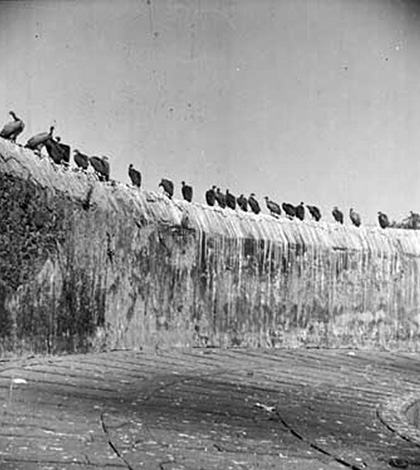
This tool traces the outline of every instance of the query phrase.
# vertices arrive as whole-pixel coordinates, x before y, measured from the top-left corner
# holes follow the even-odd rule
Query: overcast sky
[[[111,156],[111,177],[127,183],[127,167],[131,161],[143,174],[145,189],[156,190],[161,177],[172,178],[178,190],[183,179],[195,187],[195,200],[202,203],[204,190],[215,184],[236,194],[255,192],[261,200],[265,194],[278,201],[317,203],[330,219],[330,209],[336,204],[347,212],[353,205],[367,223],[375,223],[378,209],[386,212],[398,221],[412,210],[420,212],[420,20],[415,1],[381,0],[64,0],[0,1],[0,123],[9,121],[7,113],[11,108],[27,123],[21,142],[55,124],[62,139],[84,153]]]

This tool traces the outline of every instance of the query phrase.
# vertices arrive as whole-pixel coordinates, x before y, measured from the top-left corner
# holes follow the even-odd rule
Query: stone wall
[[[266,214],[257,215],[168,199],[160,194],[142,191],[118,182],[100,183],[92,176],[57,167],[47,158],[41,159],[30,151],[0,138],[0,353],[84,351],[95,349],[159,347],[172,345],[193,346],[285,346],[391,348],[416,349],[420,332],[420,311],[419,306],[420,232],[411,230],[384,230],[372,227],[356,228],[325,222],[278,220]]]

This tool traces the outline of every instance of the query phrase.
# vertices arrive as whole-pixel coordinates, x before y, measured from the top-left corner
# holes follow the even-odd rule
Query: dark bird
[[[105,156],[101,157],[95,156],[89,157],[89,161],[91,165],[94,169],[100,181],[108,181],[109,179],[110,170],[108,160],[109,159]]]
[[[281,215],[281,209],[279,205],[275,202],[271,200],[270,200],[268,196],[263,197],[266,201],[266,205],[271,215],[275,217]]]
[[[216,186],[213,185],[212,188],[208,189],[205,194],[205,198],[208,205],[210,206],[214,206],[216,201],[216,194],[215,192]]]
[[[285,202],[281,204],[284,211],[289,218],[291,218],[295,217],[296,213],[296,211],[295,206],[289,203]]]
[[[71,151],[70,146],[61,142],[61,138],[58,136],[54,138],[58,146],[61,150],[63,154],[63,163],[68,164],[70,163],[70,155]]]
[[[221,208],[225,208],[226,206],[226,198],[224,194],[220,191],[220,188],[217,188],[215,193],[215,197],[218,204]]]
[[[89,165],[89,157],[86,155],[81,153],[79,150],[75,149],[73,158],[78,168],[80,168],[83,170],[87,170],[87,169]]]
[[[237,203],[240,208],[244,211],[247,212],[248,210],[248,201],[246,197],[242,194],[237,198]]]
[[[355,226],[358,227],[361,225],[361,219],[360,215],[357,212],[356,213],[352,207],[349,212],[349,215],[350,219]]]
[[[165,194],[171,199],[172,199],[174,192],[174,185],[172,181],[168,179],[162,178],[160,184],[159,182],[159,187],[162,187]]]
[[[134,165],[130,163],[128,170],[128,174],[131,181],[133,185],[139,188],[140,188],[142,179],[141,173],[132,166]]]
[[[304,203],[302,202],[297,206],[295,208],[295,214],[296,216],[299,220],[303,221],[305,217],[305,210]]]
[[[337,206],[336,205],[333,209],[332,214],[334,218],[338,223],[343,224],[344,220],[344,218],[343,213],[339,210]]]
[[[236,197],[231,193],[230,192],[228,188],[226,191],[226,206],[234,210],[236,209]]]
[[[193,196],[193,190],[192,186],[188,185],[183,181],[181,182],[182,186],[181,190],[183,198],[188,202],[192,202]]]
[[[26,144],[25,147],[30,149],[32,150],[36,150],[34,149],[40,150],[42,146],[44,146],[46,141],[49,139],[52,139],[53,132],[54,130],[54,126],[51,126],[49,132],[45,132],[37,134],[29,139]]]
[[[255,196],[255,193],[251,193],[248,199],[248,203],[251,209],[255,214],[259,214],[261,210],[260,206]]]
[[[309,212],[314,220],[318,222],[321,218],[321,214],[320,210],[317,206],[311,205],[307,205],[306,207],[308,208]]]
[[[64,152],[56,141],[51,138],[50,138],[46,140],[44,144],[46,148],[47,152],[49,156],[56,164],[61,164],[64,160],[65,162],[65,156]]]
[[[390,225],[390,223],[388,217],[385,213],[379,211],[378,214],[378,219],[380,227],[384,229],[389,227]]]
[[[6,123],[0,133],[0,137],[16,142],[17,136],[25,129],[25,125],[21,119],[20,120],[12,110],[9,113],[13,119],[13,121]]]

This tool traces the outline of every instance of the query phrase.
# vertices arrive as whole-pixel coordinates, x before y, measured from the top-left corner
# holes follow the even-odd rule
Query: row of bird
[[[236,198],[228,189],[224,194],[217,186],[213,186],[205,192],[206,203],[210,206],[217,205],[222,208],[239,209],[246,212],[250,211],[256,214],[261,212],[260,205],[253,192],[248,198],[242,194]],[[54,163],[68,165],[70,161],[70,147],[62,142],[59,137],[53,138],[54,126],[50,126],[50,131],[37,134],[28,140],[25,147],[40,152],[44,146]],[[80,170],[86,171],[91,165],[100,181],[108,181],[110,174],[110,166],[107,156],[88,156],[75,149],[73,157],[75,164]],[[277,217],[282,216],[282,209],[288,218],[295,218],[302,221],[305,219],[305,205],[303,202],[296,206],[290,203],[285,202],[280,205],[265,195],[266,206],[272,216]],[[17,138],[24,130],[25,124],[14,112],[9,111],[13,121],[7,122],[0,132],[0,137],[15,142]],[[139,188],[141,187],[142,177],[141,173],[130,164],[128,170],[129,177],[133,185]],[[171,180],[163,178],[159,184],[168,197],[172,199],[174,192],[174,185]],[[181,187],[181,192],[185,201],[192,202],[193,196],[193,188],[182,180]],[[318,222],[321,218],[321,210],[315,205],[306,205],[307,209],[313,220]],[[349,212],[350,221],[357,227],[361,226],[361,217],[352,207]],[[344,213],[335,206],[332,211],[333,219],[340,224],[344,224]],[[383,228],[390,227],[388,216],[382,212],[378,212],[378,223]]]

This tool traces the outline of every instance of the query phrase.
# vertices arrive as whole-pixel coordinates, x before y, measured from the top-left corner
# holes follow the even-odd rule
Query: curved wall
[[[290,220],[174,201],[156,193],[141,191],[121,183],[100,183],[92,176],[56,167],[46,158],[41,159],[30,152],[0,138],[0,343],[3,353],[78,351],[94,349],[156,347],[168,345],[197,346],[280,346],[417,348],[420,316],[419,304],[420,232],[412,230],[382,230],[375,227],[354,228],[333,223]]]

